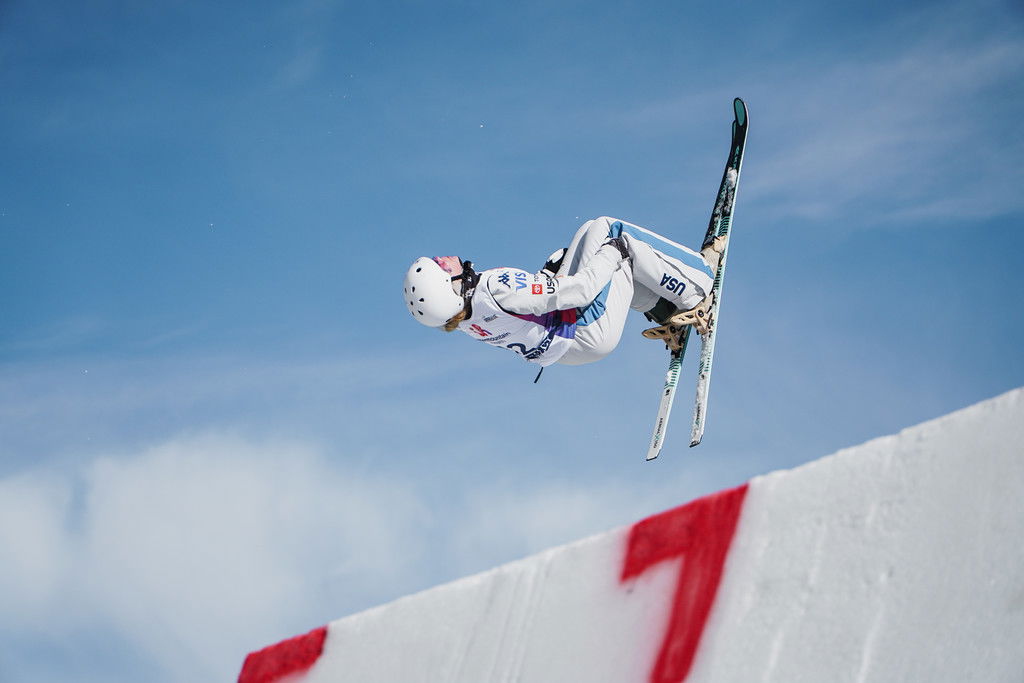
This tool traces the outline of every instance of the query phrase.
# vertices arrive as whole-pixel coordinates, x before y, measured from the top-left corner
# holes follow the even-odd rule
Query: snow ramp
[[[1024,390],[1019,390],[785,472],[775,472],[621,528],[385,604],[248,655],[238,683],[417,682],[551,682],[807,681],[1024,681]]]

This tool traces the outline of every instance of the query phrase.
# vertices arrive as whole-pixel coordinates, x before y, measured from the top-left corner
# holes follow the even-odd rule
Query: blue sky
[[[351,612],[669,507],[685,500],[879,436],[1024,384],[1021,318],[1024,136],[1014,128],[1024,112],[1024,11],[1014,2],[788,3],[416,2],[62,3],[12,1],[0,6],[0,239],[0,546],[0,678],[15,680],[230,680],[247,651]],[[398,291],[404,269],[418,255],[457,253],[484,267],[514,265],[533,270],[587,218],[614,215],[694,245],[703,234],[725,157],[733,96],[747,100],[752,124],[737,208],[705,443],[685,448],[694,360],[687,364],[665,453],[654,464],[643,461],[666,364],[665,351],[639,337],[643,320],[633,319],[616,354],[593,366],[552,369],[534,386],[534,367],[464,337],[432,332],[409,320]]]

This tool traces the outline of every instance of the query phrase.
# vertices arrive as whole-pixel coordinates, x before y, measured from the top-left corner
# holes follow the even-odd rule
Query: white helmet
[[[457,292],[451,275],[432,259],[427,257],[420,257],[409,267],[404,282],[404,296],[409,311],[418,322],[430,327],[440,327],[464,308],[465,304],[462,296]],[[461,290],[461,280],[458,285]]]

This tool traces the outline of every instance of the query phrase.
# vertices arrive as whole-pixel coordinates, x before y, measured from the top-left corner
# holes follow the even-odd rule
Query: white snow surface
[[[750,481],[716,596],[686,681],[860,682],[865,681],[1024,681],[1024,390],[1019,389],[952,414],[826,457],[796,469],[766,475]],[[294,679],[306,683],[420,681],[577,681],[600,682],[661,681],[654,672],[679,578],[680,559],[662,562],[632,581],[620,581],[629,526],[558,548],[330,623],[320,659]]]
[[[740,526],[730,554],[728,572],[690,681],[1024,681],[1024,391],[1017,390],[964,410],[840,452],[791,471],[775,473],[752,480]]]

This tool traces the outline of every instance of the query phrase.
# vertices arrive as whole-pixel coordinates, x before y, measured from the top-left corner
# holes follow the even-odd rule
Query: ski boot
[[[662,323],[658,326],[643,331],[643,336],[649,339],[663,340],[670,351],[678,351],[682,345],[683,332],[686,326],[692,326],[700,335],[706,335],[709,329],[713,299],[713,294],[709,293],[698,305],[691,309],[684,311],[676,311],[664,319],[657,317],[659,307],[664,310],[663,302],[671,307],[667,300],[662,299],[657,306],[646,314],[651,320]]]
[[[642,332],[645,337],[651,339],[662,339],[671,352],[680,350],[684,328],[689,325],[693,326],[699,334],[706,335],[709,329],[713,299],[713,293],[709,293],[696,307],[685,311],[679,311],[667,300],[663,298],[649,311],[644,314],[650,321],[659,323],[658,327],[650,328]],[[727,236],[717,236],[705,247],[701,250],[701,255],[713,273],[717,273],[718,266],[728,238]]]

